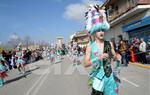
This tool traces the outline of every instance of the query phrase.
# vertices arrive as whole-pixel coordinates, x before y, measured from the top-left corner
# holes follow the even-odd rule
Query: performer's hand
[[[121,57],[122,58],[120,54],[118,53],[117,53],[114,60],[118,60],[121,61]]]
[[[100,55],[102,56],[99,57],[99,60],[105,59],[109,57],[108,53],[104,53]]]

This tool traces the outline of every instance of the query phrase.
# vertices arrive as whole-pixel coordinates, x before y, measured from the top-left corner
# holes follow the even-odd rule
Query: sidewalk
[[[134,62],[129,62],[129,64],[133,65],[144,68],[149,69],[150,69],[150,64],[145,64]]]

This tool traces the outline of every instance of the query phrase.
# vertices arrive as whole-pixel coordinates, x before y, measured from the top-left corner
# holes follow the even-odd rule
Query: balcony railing
[[[115,19],[120,16],[124,14],[138,5],[146,5],[150,4],[150,0],[130,0],[130,2],[127,2],[122,5],[119,5],[119,8],[116,10],[114,9],[113,8],[109,14],[108,19],[109,22],[113,21]]]
[[[82,40],[84,41],[79,41],[77,42],[78,44],[87,43],[90,41],[88,40]]]
[[[136,1],[137,4],[150,4],[150,0],[134,0],[132,1]]]

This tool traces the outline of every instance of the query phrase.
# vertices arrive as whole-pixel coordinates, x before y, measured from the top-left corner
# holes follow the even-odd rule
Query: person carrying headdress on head
[[[25,66],[25,61],[23,60],[24,54],[22,49],[22,45],[20,44],[19,44],[16,49],[16,63],[19,73],[19,74],[23,74],[21,73],[25,74],[25,67],[24,64]]]
[[[92,69],[90,73],[89,78],[88,84],[91,85],[92,89],[92,91],[91,95],[118,95],[118,83],[112,72],[111,64],[111,60],[112,58],[117,59],[116,53],[115,53],[113,45],[111,42],[107,41],[104,40],[104,34],[109,30],[110,26],[106,18],[105,10],[101,9],[98,5],[91,5],[87,13],[86,11],[86,29],[89,33],[91,39],[90,40],[87,46],[86,51],[85,57],[84,59],[85,67],[91,66],[92,64]]]

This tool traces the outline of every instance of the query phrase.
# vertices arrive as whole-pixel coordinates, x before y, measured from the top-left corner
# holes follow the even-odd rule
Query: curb
[[[150,65],[148,65],[148,66],[141,63],[137,63],[129,62],[129,64],[133,65],[144,68],[149,69],[150,69]]]

